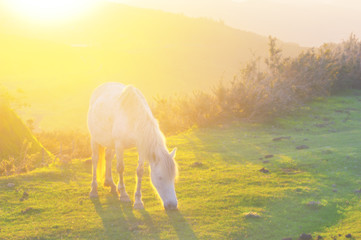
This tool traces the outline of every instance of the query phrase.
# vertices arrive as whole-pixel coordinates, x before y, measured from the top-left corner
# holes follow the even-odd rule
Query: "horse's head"
[[[177,166],[174,160],[176,148],[170,153],[162,154],[162,156],[155,156],[156,161],[151,162],[150,166],[151,168],[151,179],[153,186],[154,186],[163,202],[164,208],[167,210],[173,210],[177,209],[177,199],[175,191],[175,187],[174,184],[177,173]]]

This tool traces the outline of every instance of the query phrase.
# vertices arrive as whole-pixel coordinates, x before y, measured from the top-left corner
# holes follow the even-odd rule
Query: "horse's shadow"
[[[181,212],[177,210],[178,211],[166,211],[167,214],[169,218],[171,224],[174,228],[178,236],[178,239],[198,239],[195,234],[191,227],[181,213]]]
[[[112,195],[108,195],[105,202],[101,202],[99,198],[92,198],[91,200],[97,213],[100,217],[102,221],[104,229],[103,236],[100,237],[103,239],[131,239],[135,238],[134,233],[137,230],[138,222],[132,211],[132,208],[130,204],[121,203],[118,197]]]
[[[122,203],[116,196],[108,195],[105,202],[101,202],[99,198],[92,198],[91,200],[97,213],[100,217],[102,221],[105,232],[97,234],[103,239],[136,239],[140,237],[139,232],[139,224],[146,224],[151,231],[147,237],[153,239],[160,239],[160,230],[157,225],[153,222],[152,218],[146,210],[141,210],[139,211],[143,218],[143,221],[134,216],[133,209],[130,203]],[[179,211],[166,211],[170,222],[177,234],[179,239],[197,239],[197,238],[192,229],[183,216]]]

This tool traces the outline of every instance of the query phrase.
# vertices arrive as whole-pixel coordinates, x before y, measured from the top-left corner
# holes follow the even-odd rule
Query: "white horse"
[[[93,169],[93,177],[91,187],[90,197],[97,197],[97,166],[100,167],[105,155],[105,177],[104,186],[111,186],[111,192],[116,193],[116,186],[113,181],[111,170],[111,161],[114,156],[114,148],[117,160],[117,170],[119,174],[119,181],[117,189],[120,194],[120,201],[130,202],[130,198],[126,192],[123,177],[124,168],[123,157],[123,150],[129,148],[136,146],[139,157],[137,171],[137,185],[135,195],[134,209],[143,209],[144,207],[141,197],[141,181],[143,174],[145,158],[149,161],[151,172],[151,181],[163,202],[165,209],[177,209],[177,201],[174,184],[175,179],[177,175],[177,165],[174,160],[176,148],[170,154],[165,144],[165,139],[159,128],[158,124],[151,111],[144,97],[140,91],[133,87],[113,82],[115,83],[106,83],[98,87],[92,95],[88,115],[88,126],[91,136],[92,159]]]

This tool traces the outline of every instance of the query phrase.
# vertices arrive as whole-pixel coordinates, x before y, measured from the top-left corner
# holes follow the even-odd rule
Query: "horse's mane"
[[[174,179],[177,175],[177,165],[173,158],[171,158],[166,146],[165,138],[160,129],[157,121],[154,117],[150,109],[144,96],[139,90],[129,84],[124,89],[120,97],[120,107],[127,115],[129,126],[131,126],[136,136],[136,144],[139,152],[149,160],[150,162],[160,164],[169,175],[170,178]]]

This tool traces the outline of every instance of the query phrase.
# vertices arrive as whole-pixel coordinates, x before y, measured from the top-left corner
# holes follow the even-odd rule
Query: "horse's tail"
[[[99,181],[103,182],[105,178],[105,148],[101,146],[99,146],[99,154],[97,167],[97,171],[98,181]]]

